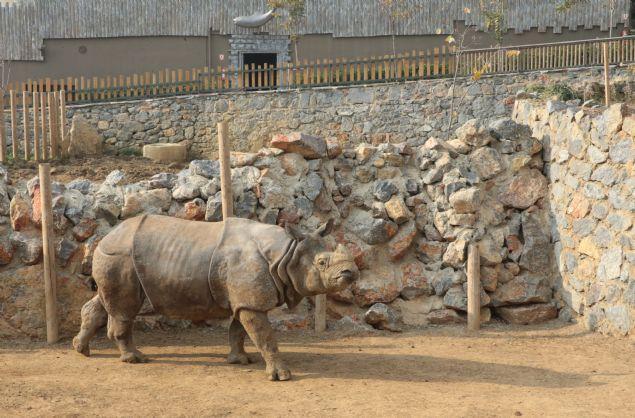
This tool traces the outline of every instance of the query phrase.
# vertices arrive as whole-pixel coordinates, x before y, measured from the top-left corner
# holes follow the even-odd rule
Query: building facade
[[[253,63],[279,64],[294,59],[295,49],[283,22],[285,16],[277,16],[257,28],[240,27],[233,18],[267,12],[267,0],[18,0],[11,4],[0,2],[0,59],[10,62],[13,81],[51,77],[103,76],[161,70],[167,68],[233,67]],[[447,35],[466,32],[466,48],[490,47],[494,42],[478,0],[410,0],[405,3],[409,9],[406,17],[393,22],[377,0],[306,0],[306,17],[297,29],[297,54],[300,61],[306,60],[379,56],[393,53],[393,34],[396,53],[441,47]],[[619,35],[629,24],[633,0],[616,0],[612,16],[605,0],[589,0],[565,12],[557,11],[558,0],[502,0],[504,5],[504,46],[586,39]]]

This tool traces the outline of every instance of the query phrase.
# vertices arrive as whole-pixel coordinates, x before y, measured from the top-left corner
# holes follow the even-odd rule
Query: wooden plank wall
[[[268,11],[267,0],[45,0],[22,1],[0,7],[0,58],[11,60],[43,61],[42,48],[45,39],[85,39],[142,36],[207,36],[211,28],[223,35],[250,34],[253,30],[235,26],[232,18]],[[346,0],[312,0],[306,2],[306,18],[299,30],[300,34],[327,34],[336,37],[364,37],[396,35],[417,35],[452,34],[457,20],[484,30],[486,20],[480,10],[481,0],[408,0],[410,16],[402,20],[393,28],[388,15],[376,1]],[[519,33],[535,28],[544,32],[550,29],[555,33],[560,33],[563,27],[574,30],[598,27],[606,31],[608,27],[609,11],[605,0],[588,0],[566,12],[556,11],[557,1],[535,0],[507,1],[504,20],[507,27]],[[615,0],[614,25],[625,22],[624,15],[629,16],[630,0]],[[287,35],[285,28],[275,19],[258,30],[271,34]]]

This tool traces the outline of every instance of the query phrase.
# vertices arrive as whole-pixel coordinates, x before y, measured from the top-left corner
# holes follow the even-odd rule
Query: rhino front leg
[[[233,318],[229,328],[229,336],[230,352],[228,356],[228,363],[233,364],[241,364],[245,365],[251,362],[244,349],[244,343],[246,335],[246,332],[243,326],[237,318]]]
[[[270,325],[266,313],[253,311],[242,309],[239,313],[240,321],[249,336],[260,352],[264,359],[266,364],[266,372],[270,381],[278,380],[285,381],[291,379],[291,374],[288,368],[280,357],[277,344],[273,330]]]

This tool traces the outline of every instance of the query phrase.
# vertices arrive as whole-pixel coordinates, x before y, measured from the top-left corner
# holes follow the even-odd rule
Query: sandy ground
[[[477,337],[458,327],[432,329],[402,333],[345,334],[329,332],[323,337],[300,333],[282,333],[281,347],[294,374],[291,382],[270,382],[265,379],[262,362],[251,345],[247,350],[257,362],[246,367],[225,364],[226,336],[222,329],[198,328],[181,331],[156,331],[136,334],[140,348],[153,359],[149,364],[133,365],[121,363],[112,344],[102,336],[93,343],[93,357],[85,358],[69,349],[70,340],[51,346],[31,342],[0,342],[0,415],[5,416],[254,416],[528,416],[623,417],[635,415],[635,341],[588,334],[576,326],[564,326],[556,322],[542,327],[516,328],[500,325],[487,327]]]
[[[78,178],[83,178],[95,181],[103,181],[110,172],[117,169],[122,170],[126,176],[126,183],[133,183],[140,180],[149,179],[152,175],[163,172],[170,172],[174,173],[180,170],[179,166],[160,163],[138,156],[114,156],[104,155],[97,157],[90,157],[51,162],[51,176],[53,180],[65,183]],[[38,175],[37,165],[34,161],[26,162],[21,160],[8,163],[9,177],[12,182],[16,182],[20,180],[28,180]],[[186,162],[180,166],[187,166]]]

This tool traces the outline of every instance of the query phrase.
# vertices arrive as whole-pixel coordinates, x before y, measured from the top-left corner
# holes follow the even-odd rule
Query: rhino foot
[[[281,364],[275,364],[271,366],[268,365],[266,369],[267,376],[270,381],[275,381],[277,380],[282,381],[286,381],[291,379],[291,373],[285,365]]]
[[[148,358],[140,352],[138,351],[134,351],[132,352],[126,352],[121,355],[120,359],[122,362],[131,363],[144,363],[148,362]]]
[[[90,349],[88,344],[82,344],[79,337],[77,335],[73,340],[73,346],[75,350],[79,353],[85,355],[83,356],[89,357],[90,355]]]
[[[249,358],[246,353],[230,353],[228,356],[227,360],[229,364],[239,364],[246,365],[252,362]]]

